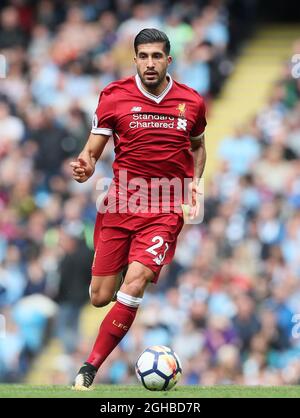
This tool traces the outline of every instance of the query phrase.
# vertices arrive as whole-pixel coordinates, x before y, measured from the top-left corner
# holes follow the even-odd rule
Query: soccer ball
[[[135,368],[136,374],[138,379],[146,389],[153,391],[169,390],[175,386],[181,377],[182,369],[180,361],[177,355],[171,348],[164,346],[152,346],[145,349],[137,360]]]

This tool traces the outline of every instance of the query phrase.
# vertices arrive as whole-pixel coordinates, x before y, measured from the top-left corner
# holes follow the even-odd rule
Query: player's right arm
[[[106,87],[108,88],[103,89],[100,95],[97,108],[93,118],[91,133],[84,148],[78,157],[77,160],[70,163],[73,170],[73,178],[80,183],[87,181],[93,174],[95,170],[95,166],[97,161],[100,157],[110,137],[113,133],[115,122],[115,99],[110,86]]]
[[[85,146],[81,153],[79,155],[76,161],[72,161],[69,165],[73,168],[72,173],[73,179],[80,183],[87,181],[93,174],[95,170],[95,166],[103,151],[105,146],[109,139],[109,135],[97,134],[91,133]]]

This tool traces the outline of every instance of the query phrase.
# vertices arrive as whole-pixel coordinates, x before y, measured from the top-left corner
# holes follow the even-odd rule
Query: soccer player
[[[173,80],[167,71],[172,59],[170,55],[170,43],[166,34],[156,29],[143,29],[134,39],[136,75],[109,84],[101,93],[93,121],[91,133],[83,150],[75,161],[70,164],[73,170],[73,178],[80,183],[89,179],[94,173],[96,162],[100,157],[110,137],[113,137],[115,148],[115,159],[113,165],[115,187],[111,188],[106,197],[107,211],[98,211],[95,227],[94,238],[95,251],[90,289],[91,303],[98,308],[110,303],[116,293],[116,301],[102,322],[95,342],[90,354],[76,376],[73,387],[76,391],[89,389],[100,366],[129,330],[134,320],[148,283],[157,281],[162,266],[171,262],[175,251],[177,237],[183,226],[183,213],[175,211],[176,199],[175,193],[170,193],[170,208],[168,212],[164,211],[165,200],[160,196],[151,209],[134,211],[127,204],[134,195],[134,191],[129,187],[129,183],[143,186],[146,181],[147,197],[158,188],[152,184],[151,179],[176,179],[183,183],[186,178],[190,178],[191,205],[190,218],[197,216],[198,209],[196,194],[199,193],[198,182],[203,173],[206,157],[204,140],[205,118],[205,105],[200,95],[190,88]],[[128,266],[124,281],[120,284],[120,273]],[[116,199],[117,205],[110,204],[109,199],[113,194]],[[125,172],[127,177],[124,187],[121,177]],[[145,202],[142,193],[139,200]]]

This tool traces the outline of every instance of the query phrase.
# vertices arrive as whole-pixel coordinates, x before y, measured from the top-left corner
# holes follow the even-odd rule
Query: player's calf
[[[111,302],[115,292],[116,286],[118,282],[118,274],[114,275],[106,276],[93,276],[90,286],[89,291],[91,303],[96,307],[103,307],[107,305]]]
[[[99,307],[97,308],[103,307],[107,305],[111,302],[113,295],[114,294],[108,293],[103,294],[99,294],[96,292],[92,292],[91,290],[90,295],[91,302],[94,307]]]
[[[112,299],[112,303],[113,302],[117,301],[117,294],[125,280],[126,274],[127,274],[128,266],[126,266],[119,275],[119,281]]]

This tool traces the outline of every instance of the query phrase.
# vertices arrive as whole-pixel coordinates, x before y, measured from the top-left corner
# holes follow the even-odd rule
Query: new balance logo
[[[133,106],[131,110],[133,112],[138,112],[142,110],[142,107],[138,106]]]

